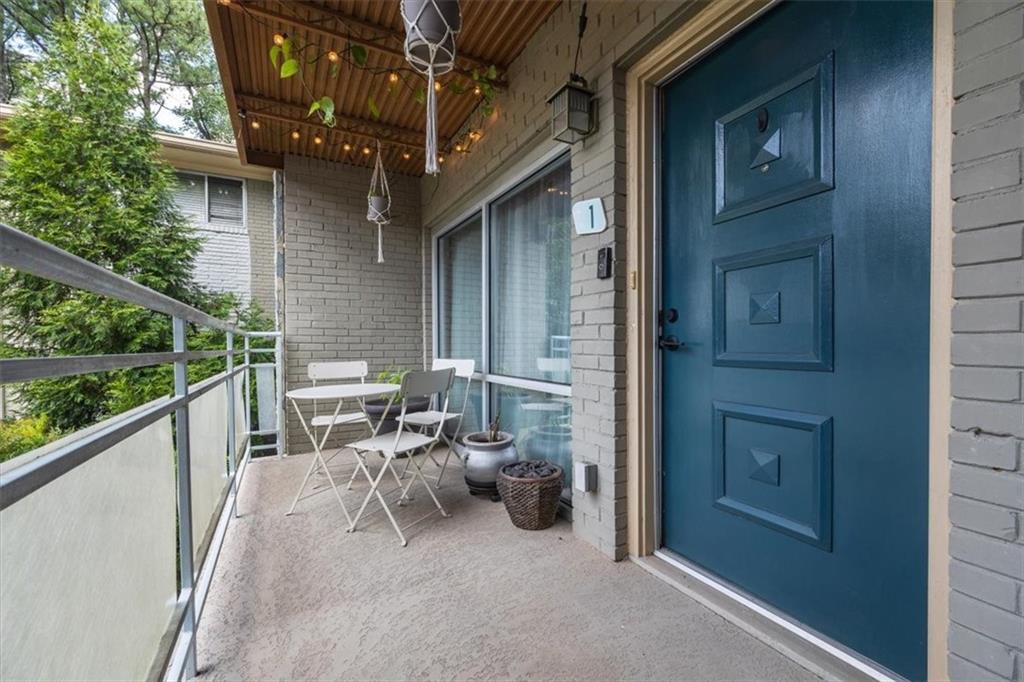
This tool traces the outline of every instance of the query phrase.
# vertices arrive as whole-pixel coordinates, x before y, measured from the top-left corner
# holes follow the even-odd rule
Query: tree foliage
[[[4,51],[0,53],[0,101],[10,101],[20,93],[28,77],[22,66],[35,56],[47,53],[54,40],[54,26],[61,21],[76,20],[92,9],[100,12],[112,23],[120,23],[128,29],[124,39],[131,45],[132,65],[136,75],[133,85],[137,108],[156,119],[165,109],[175,113],[186,130],[203,138],[231,141],[232,131],[201,3],[196,0],[3,0],[0,27],[4,34]]]
[[[174,174],[159,158],[152,116],[136,117],[131,43],[117,24],[110,23],[95,5],[76,18],[55,23],[46,54],[31,66],[20,107],[3,132],[8,145],[0,165],[0,217],[8,224],[157,291],[227,318],[235,304],[233,297],[208,295],[193,284],[193,263],[200,246],[191,226],[173,202]],[[172,338],[169,318],[141,308],[9,270],[1,270],[3,355],[45,356],[170,351]],[[44,415],[58,431],[77,428],[171,391],[169,367],[114,372],[32,382],[21,391],[32,415]],[[205,332],[191,347],[223,342],[222,335]]]

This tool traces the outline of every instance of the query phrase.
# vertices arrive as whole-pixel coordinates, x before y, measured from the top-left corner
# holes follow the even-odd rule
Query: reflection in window
[[[570,259],[571,213],[569,192],[570,182],[569,164],[563,163],[541,175],[492,205],[490,211],[490,313],[491,373],[563,384],[570,382],[569,338],[570,334]]]
[[[570,498],[572,467],[571,419],[571,398],[503,385],[491,385],[492,414],[501,416],[502,429],[514,435],[520,458],[534,460],[544,459],[561,466],[565,472],[563,497]]]
[[[438,341],[438,357],[474,359],[479,372],[483,368],[482,345],[481,291],[482,279],[482,230],[480,215],[441,237],[438,242],[438,288],[439,296],[438,319],[439,328]]]

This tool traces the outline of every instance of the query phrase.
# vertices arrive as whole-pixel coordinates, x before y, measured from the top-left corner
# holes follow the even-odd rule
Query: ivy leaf
[[[311,104],[308,112],[307,117],[311,116],[315,112],[319,110],[321,106],[321,100],[314,100]]]
[[[330,68],[329,74],[332,79],[336,79],[338,77],[340,70],[340,65],[337,63],[333,63]]]
[[[414,93],[414,97],[415,101],[421,105],[424,105],[426,100],[426,96],[424,88],[420,87]]]
[[[287,58],[281,66],[280,72],[280,76],[282,79],[291,77],[299,72],[299,61],[293,58]]]
[[[361,45],[353,43],[350,43],[348,49],[351,57],[356,66],[363,67],[366,65],[368,53],[365,47]]]
[[[369,110],[371,115],[375,120],[380,120],[381,112],[373,96],[369,96],[367,102]]]
[[[335,117],[333,113],[329,114],[322,114],[322,120],[325,125],[329,127],[334,127],[336,123]]]
[[[488,68],[486,73],[486,77],[490,80],[497,80],[498,74],[496,66],[492,64]]]
[[[463,94],[467,92],[468,88],[464,86],[457,81],[453,79],[448,85],[448,89],[452,91],[454,94],[459,95]]]
[[[275,45],[270,48],[269,54],[270,60],[275,68],[279,68],[279,63],[282,54],[282,50],[281,46]]]
[[[319,101],[320,109],[326,119],[333,118],[335,107],[333,99],[327,96],[322,96]]]

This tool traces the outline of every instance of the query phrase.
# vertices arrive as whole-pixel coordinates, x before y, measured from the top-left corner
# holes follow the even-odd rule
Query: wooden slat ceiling
[[[243,162],[280,168],[284,154],[290,153],[320,159],[370,166],[374,156],[364,154],[362,149],[380,139],[387,170],[421,176],[424,165],[423,152],[425,108],[416,101],[415,90],[425,86],[425,79],[411,70],[402,56],[404,32],[399,0],[204,0],[217,60]],[[462,0],[463,27],[457,43],[458,58],[456,71],[439,79],[447,86],[453,82],[469,91],[459,95],[445,87],[438,95],[439,147],[449,153],[453,138],[472,116],[480,117],[480,98],[472,93],[471,71],[495,65],[503,82],[506,69],[561,0]],[[344,59],[339,61],[336,77],[331,76],[331,64],[325,56],[303,66],[303,77],[281,78],[268,57],[275,33],[289,36],[303,45],[308,44],[307,58],[333,50],[342,55],[350,43],[367,47],[366,65],[359,67]],[[330,130],[315,116],[305,117],[313,97],[332,96],[336,105],[337,126]],[[260,121],[258,130],[241,122],[240,113]],[[379,119],[372,118],[368,101],[372,97],[380,109]],[[389,74],[399,72],[401,83],[389,85]],[[323,137],[322,145],[313,143],[316,132]],[[297,129],[300,139],[291,137]]]

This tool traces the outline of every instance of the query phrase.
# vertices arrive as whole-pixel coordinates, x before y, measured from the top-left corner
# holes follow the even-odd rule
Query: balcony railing
[[[172,318],[173,350],[166,352],[0,360],[0,385],[173,363],[175,392],[0,465],[0,639],[3,643],[0,678],[187,679],[195,676],[196,629],[227,527],[236,512],[237,491],[254,451],[272,449],[283,455],[282,338],[280,332],[248,332],[7,226],[0,224],[0,266],[140,306]],[[274,399],[272,424],[251,424],[251,374],[268,363],[253,363],[253,355],[274,353]],[[224,350],[188,351],[188,324],[225,331]],[[192,386],[187,383],[189,361],[225,357],[224,371]],[[252,340],[274,339],[274,348],[256,347]],[[253,437],[274,438],[273,444],[253,444]],[[234,342],[244,339],[241,362]]]

